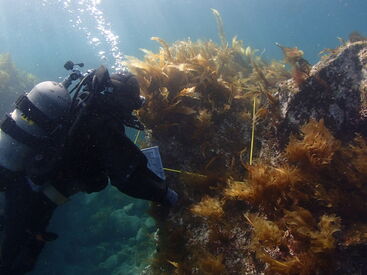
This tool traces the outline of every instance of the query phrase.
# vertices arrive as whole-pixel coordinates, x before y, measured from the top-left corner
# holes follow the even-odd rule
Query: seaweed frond
[[[329,251],[335,249],[336,245],[336,241],[333,235],[336,231],[341,231],[341,219],[333,215],[323,215],[320,220],[318,224],[318,231],[311,233],[311,248],[312,252],[317,253],[324,253]]]
[[[219,11],[213,8],[212,7],[212,12],[215,17],[217,26],[218,34],[220,38],[223,49],[224,48],[228,46],[228,44],[224,31],[224,26],[223,21],[219,12]]]
[[[169,46],[166,41],[165,41],[162,39],[158,37],[151,37],[151,40],[158,41],[162,46],[167,56],[168,61],[172,62],[173,61],[172,56],[170,52]]]
[[[233,179],[229,178],[227,181],[228,186],[224,191],[224,195],[229,198],[241,200],[245,200],[253,196],[252,191],[253,193],[253,189],[249,186],[247,182],[235,181]]]
[[[255,164],[257,165],[248,166],[248,179],[249,187],[246,192],[242,192],[242,198],[244,198],[268,213],[275,214],[285,206],[294,204],[294,198],[293,193],[297,191],[297,185],[301,183],[303,179],[303,177],[298,168],[290,166],[278,167],[274,167],[263,164]],[[248,198],[245,198],[246,194]]]
[[[253,228],[253,234],[250,246],[257,251],[261,250],[265,248],[270,248],[274,249],[282,243],[283,231],[279,228],[277,224],[264,218],[257,215],[248,213],[244,215],[246,219],[250,224]]]
[[[284,55],[285,62],[291,65],[296,65],[299,59],[303,57],[304,53],[301,49],[300,51],[297,47],[292,48],[283,46],[278,43],[274,43],[279,47],[280,47]]]
[[[336,232],[341,230],[341,219],[335,215],[322,215],[318,224],[316,224],[316,220],[310,211],[299,206],[296,210],[292,211],[285,211],[285,215],[283,221],[286,225],[288,229],[294,236],[303,242],[303,249],[309,249],[313,253],[325,253],[330,251],[336,247],[335,237],[332,235]]]
[[[289,257],[289,259],[281,261],[273,258],[267,254],[265,253],[264,253],[258,256],[258,257],[268,264],[267,270],[266,274],[277,274],[294,275],[309,274],[304,272],[302,263],[298,257]]]
[[[340,141],[336,140],[329,130],[325,126],[323,120],[318,121],[312,120],[304,126],[302,126],[301,131],[303,135],[302,141],[292,136],[288,145],[285,152],[287,157],[290,162],[295,163],[299,163],[305,165],[309,165],[315,168],[319,168],[326,167],[332,160],[335,153],[340,147]]]
[[[352,43],[360,41],[367,41],[367,37],[365,36],[364,36],[358,32],[357,31],[353,31],[353,32],[349,34],[348,39],[349,37],[349,42]]]
[[[340,231],[340,219],[334,215],[323,215],[318,223],[309,210],[299,207],[292,211],[285,211],[285,215],[281,220],[275,221],[270,221],[258,215],[250,214],[244,215],[253,228],[252,241],[251,239],[250,248],[255,251],[257,257],[268,264],[267,269],[267,274],[315,274],[318,270],[322,270],[330,252],[335,249],[336,245],[335,237],[333,235],[335,232]]]
[[[292,48],[283,46],[278,43],[276,43],[277,46],[281,48],[284,56],[284,61],[291,66],[292,70],[292,76],[296,84],[299,86],[304,82],[309,75],[311,69],[311,65],[308,62],[308,61],[303,58],[304,52],[296,47]]]
[[[222,209],[223,204],[220,200],[216,198],[212,198],[208,196],[205,196],[201,201],[193,206],[192,205],[191,211],[195,214],[199,216],[213,218],[220,218],[223,214],[224,213],[223,208]]]

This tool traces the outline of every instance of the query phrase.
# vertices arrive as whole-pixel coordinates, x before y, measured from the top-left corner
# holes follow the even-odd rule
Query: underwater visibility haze
[[[146,104],[137,114],[146,127],[145,133],[127,128],[127,135],[141,148],[159,144],[168,184],[179,193],[179,202],[167,213],[159,205],[128,197],[111,186],[98,193],[76,195],[58,209],[48,228],[60,236],[57,240],[47,243],[32,274],[39,275],[110,274],[114,275],[165,274],[367,274],[367,206],[365,200],[367,190],[367,1],[359,0],[53,0],[0,0],[0,112],[12,111],[15,99],[41,81],[49,80],[61,82],[68,74],[63,66],[66,61],[84,62],[83,71],[105,65],[110,72],[128,69],[137,76]]]

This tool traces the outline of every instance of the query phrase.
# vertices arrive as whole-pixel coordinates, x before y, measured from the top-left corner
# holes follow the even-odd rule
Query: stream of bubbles
[[[79,31],[83,32],[89,44],[93,46],[98,51],[98,55],[101,61],[115,71],[123,70],[127,69],[122,64],[124,56],[119,48],[119,36],[112,31],[111,23],[106,20],[103,12],[99,7],[102,0],[43,0],[41,4],[45,6],[54,5],[59,5],[70,14],[69,22],[72,27]]]

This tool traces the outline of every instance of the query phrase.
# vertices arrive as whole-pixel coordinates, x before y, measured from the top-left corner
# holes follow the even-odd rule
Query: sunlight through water
[[[119,48],[119,36],[112,31],[111,23],[106,20],[103,13],[99,7],[101,0],[43,0],[42,5],[46,6],[48,5],[61,4],[62,8],[68,12],[71,16],[69,22],[73,28],[83,32],[86,36],[88,43],[94,47],[98,51],[98,55],[102,62],[116,71],[127,69],[122,64],[124,56]],[[92,28],[89,26],[96,26]]]

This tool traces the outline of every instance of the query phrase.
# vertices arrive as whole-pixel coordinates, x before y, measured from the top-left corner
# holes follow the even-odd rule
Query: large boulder
[[[294,78],[279,83],[276,95],[278,102],[275,108],[276,118],[265,121],[260,128],[264,129],[262,135],[262,146],[260,159],[275,165],[282,163],[289,164],[289,160],[282,154],[292,140],[292,136],[302,141],[302,127],[310,121],[322,121],[325,126],[335,139],[340,141],[342,150],[350,150],[356,137],[367,137],[367,56],[367,41],[360,41],[353,43],[349,43],[337,49],[333,50],[312,68],[309,74],[301,82]],[[364,229],[345,237],[347,229],[351,223],[342,213],[328,205],[323,211],[335,212],[337,216],[342,215],[343,226],[338,234],[333,234],[338,244],[333,252],[334,262],[336,269],[334,274],[366,274],[367,270],[366,253],[366,239],[360,238],[359,234],[366,234]],[[361,183],[356,188],[346,174],[344,180],[342,172],[333,170],[333,163],[344,162],[338,158],[343,154],[334,156],[329,169],[321,170],[309,170],[323,178],[326,190],[332,192],[340,187],[345,201],[352,200],[354,192],[360,192],[360,196],[366,192],[366,188]],[[356,219],[352,219],[354,224],[365,223],[365,217],[361,216]],[[346,163],[346,167],[352,166],[353,170],[363,174],[354,164]],[[345,241],[346,237],[356,240],[353,245]],[[360,151],[360,156],[367,153]],[[343,184],[348,187],[342,189]],[[351,206],[345,205],[345,209]]]
[[[304,124],[311,119],[319,120],[324,119],[326,126],[333,132],[334,136],[345,141],[350,140],[356,132],[366,135],[367,133],[366,121],[367,113],[367,100],[366,96],[367,90],[367,42],[363,41],[347,45],[335,51],[311,68],[309,77],[305,79],[303,83],[299,84],[293,79],[282,82],[278,84],[279,89],[277,94],[279,98],[281,120],[278,136],[280,144],[285,144],[289,134],[298,130],[300,126]]]

